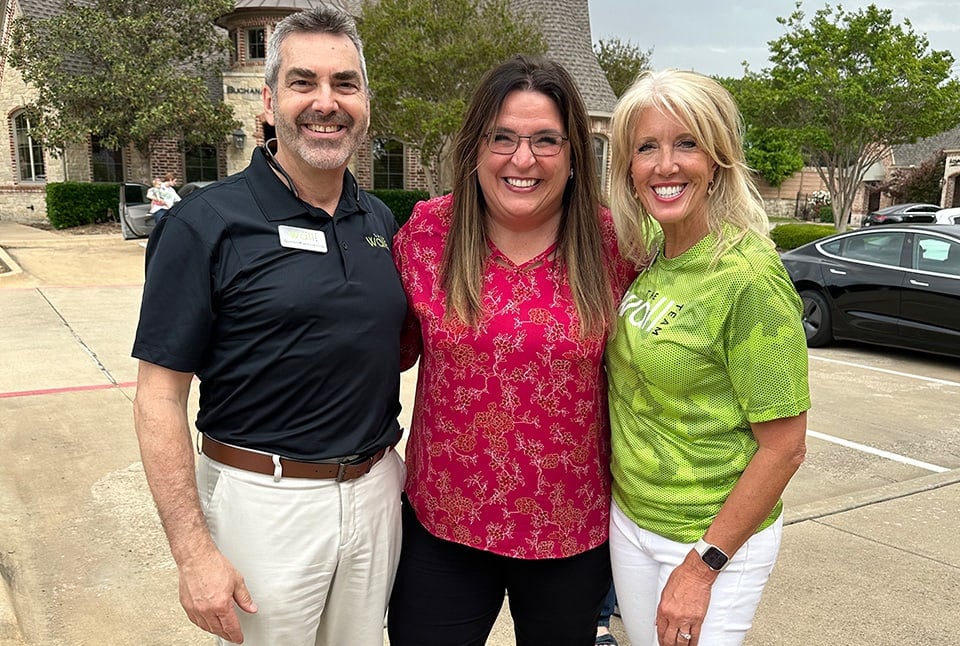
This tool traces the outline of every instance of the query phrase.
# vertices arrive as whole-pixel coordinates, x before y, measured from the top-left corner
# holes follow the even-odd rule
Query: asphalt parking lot
[[[4,455],[0,483],[0,646],[211,644],[210,640],[186,620],[177,601],[176,574],[143,479],[132,423],[131,404],[136,385],[136,362],[129,357],[142,285],[143,246],[114,236],[36,235],[0,221],[0,243],[19,272],[0,275],[0,431]],[[787,525],[781,557],[747,641],[749,645],[869,644],[877,646],[929,643],[960,644],[960,616],[948,610],[960,596],[960,555],[952,547],[960,529],[960,367],[955,360],[848,344],[810,351],[810,380],[814,406],[809,415],[808,459],[785,493]],[[512,645],[508,619],[503,618],[489,644]],[[414,374],[404,376],[404,420],[410,419]]]

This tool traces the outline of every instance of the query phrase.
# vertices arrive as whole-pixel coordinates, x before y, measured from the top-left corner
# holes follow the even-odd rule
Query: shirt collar
[[[261,210],[269,221],[289,220],[309,213],[307,205],[293,193],[271,168],[261,147],[259,146],[254,149],[246,174],[251,190]],[[343,184],[340,200],[333,216],[337,218],[354,213],[367,211],[360,198],[360,187],[348,168],[344,173]]]

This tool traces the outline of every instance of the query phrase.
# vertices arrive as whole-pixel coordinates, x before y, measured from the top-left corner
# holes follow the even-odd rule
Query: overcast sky
[[[675,0],[671,2],[644,2],[637,0],[589,0],[593,42],[613,37],[633,43],[643,51],[653,48],[652,67],[657,68],[674,67],[695,70],[705,74],[732,77],[742,77],[742,61],[746,60],[754,72],[769,66],[767,43],[784,35],[784,28],[777,21],[777,16],[788,17],[795,9],[795,0],[755,0],[748,2],[724,2],[717,0]],[[931,49],[948,50],[960,61],[960,4],[955,0],[891,0],[872,2],[880,8],[892,9],[895,23],[909,19],[915,31],[927,34]],[[847,12],[854,12],[872,3],[856,0],[829,3],[834,6],[840,4]],[[827,3],[804,0],[802,8],[808,19]],[[960,62],[955,62],[953,72],[960,77]]]

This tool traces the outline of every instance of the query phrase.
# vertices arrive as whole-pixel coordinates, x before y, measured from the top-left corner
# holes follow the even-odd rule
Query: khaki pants
[[[401,539],[400,494],[406,472],[401,457],[392,449],[367,475],[348,481],[283,478],[277,483],[273,477],[229,467],[200,455],[197,474],[200,498],[214,541],[244,578],[259,611],[252,615],[238,610],[246,646],[382,646],[384,617],[398,562]]]

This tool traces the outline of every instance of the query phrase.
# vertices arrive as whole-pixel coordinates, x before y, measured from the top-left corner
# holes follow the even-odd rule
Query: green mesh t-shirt
[[[802,304],[775,250],[752,233],[710,267],[715,237],[711,234],[676,259],[659,258],[636,279],[620,303],[616,334],[606,349],[612,433],[613,497],[620,509],[641,527],[672,540],[691,544],[702,537],[758,448],[749,423],[796,416],[810,407],[805,336],[801,324]],[[759,529],[770,526],[782,511],[781,500]]]

